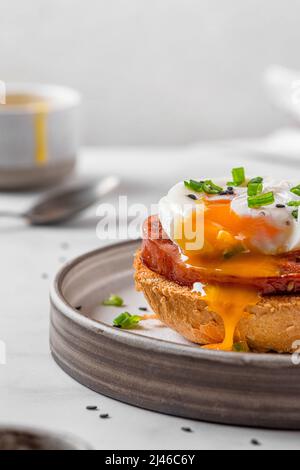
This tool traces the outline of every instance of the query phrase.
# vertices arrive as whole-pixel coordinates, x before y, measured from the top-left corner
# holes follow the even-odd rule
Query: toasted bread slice
[[[204,345],[223,342],[225,332],[222,318],[217,313],[210,311],[206,303],[199,294],[186,287],[171,282],[147,268],[142,262],[138,251],[135,260],[135,281],[137,290],[143,292],[150,306],[164,324],[176,331],[191,342]],[[268,296],[262,297],[259,303],[246,309],[246,312],[236,328],[235,341],[246,341],[251,350],[259,352],[274,351],[280,353],[293,353],[297,347],[295,342],[299,341],[300,347],[300,296],[290,295],[282,296]]]

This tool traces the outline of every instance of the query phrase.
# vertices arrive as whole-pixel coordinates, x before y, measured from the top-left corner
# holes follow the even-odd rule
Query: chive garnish
[[[125,312],[120,315],[114,319],[113,323],[114,327],[124,329],[131,329],[136,327],[142,319],[142,317],[137,315],[132,315],[127,312]]]
[[[246,180],[245,175],[245,171],[243,167],[238,167],[240,168],[233,168],[232,171],[232,175],[233,181],[231,182],[227,182],[228,186],[241,186],[245,181]]]
[[[120,307],[124,306],[124,300],[120,297],[116,295],[111,295],[108,299],[103,302],[104,307],[105,306],[109,306]]]
[[[263,184],[258,182],[249,182],[247,192],[248,190],[248,196],[255,196],[262,193],[263,189]]]
[[[261,177],[254,177],[256,178],[252,178],[249,182],[250,184],[253,183],[263,183],[263,178]]]
[[[290,207],[299,207],[300,205],[300,201],[291,201],[286,204]]]
[[[248,207],[251,208],[257,208],[273,204],[275,201],[275,197],[273,192],[269,192],[262,194],[248,197]]]
[[[292,193],[297,195],[300,196],[300,185],[299,185],[295,187],[294,187],[290,190]]]
[[[223,188],[215,184],[210,180],[206,180],[203,184],[203,191],[207,194],[218,194],[222,192],[223,190]]]
[[[262,193],[263,189],[263,178],[261,177],[254,177],[256,178],[252,178],[248,183],[248,196],[255,196]]]
[[[249,352],[250,350],[248,344],[244,341],[240,341],[242,342],[234,343],[232,349],[235,352]]]
[[[297,220],[298,221],[299,212],[300,202],[300,201],[291,201],[287,203],[287,206],[291,207],[295,207],[298,209],[293,210],[292,213],[293,218]]]
[[[194,180],[189,180],[184,182],[186,188],[187,188],[196,192],[200,192],[199,193],[203,192],[203,181],[200,181],[198,182]]]
[[[198,182],[194,180],[190,180],[184,182],[186,188],[187,188],[196,192],[201,193],[199,192],[204,192],[207,194],[220,194],[223,190],[223,188],[213,183],[213,181],[211,180],[200,181]]]

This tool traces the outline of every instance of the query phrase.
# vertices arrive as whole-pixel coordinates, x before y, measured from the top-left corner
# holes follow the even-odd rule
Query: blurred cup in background
[[[74,90],[59,86],[35,84],[17,84],[1,82],[2,98],[0,102],[0,189],[31,189],[46,186],[60,182],[74,170],[77,155],[79,148],[79,120],[80,94]]]

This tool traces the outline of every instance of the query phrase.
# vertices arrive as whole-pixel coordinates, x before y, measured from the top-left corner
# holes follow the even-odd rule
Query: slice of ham
[[[168,239],[162,228],[158,216],[151,216],[145,221],[143,232],[143,239],[141,253],[141,260],[149,269],[178,284],[192,288],[195,283],[200,282],[204,284],[209,283],[240,284],[257,288],[262,295],[296,293],[300,293],[300,252],[292,252],[288,254],[277,256],[276,259],[280,275],[272,277],[240,277],[236,275],[226,275],[213,272],[204,272],[197,267],[191,266],[187,266],[183,261],[178,246]]]

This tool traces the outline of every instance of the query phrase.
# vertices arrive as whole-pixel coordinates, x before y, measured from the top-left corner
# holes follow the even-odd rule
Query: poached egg
[[[165,233],[178,247],[187,268],[192,265],[230,275],[261,277],[278,275],[275,255],[300,250],[300,225],[297,204],[300,204],[300,196],[291,191],[295,184],[288,181],[276,181],[270,178],[263,178],[262,194],[272,193],[272,204],[253,206],[249,204],[248,184],[246,180],[241,186],[228,187],[227,179],[214,180],[214,183],[223,189],[217,194],[207,194],[202,191],[194,190],[183,182],[177,183],[159,203],[159,218]],[[248,308],[258,303],[261,296],[256,289],[240,286],[230,285],[197,283],[194,288],[205,300],[209,309],[219,314],[223,319],[225,330],[225,337],[222,344],[208,346],[213,349],[232,350],[234,336],[237,324]]]

